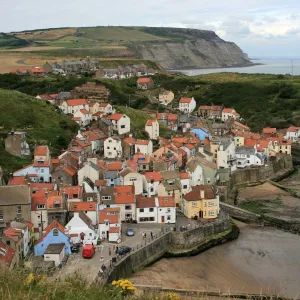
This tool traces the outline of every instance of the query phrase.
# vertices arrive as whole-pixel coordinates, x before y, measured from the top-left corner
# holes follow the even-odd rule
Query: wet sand
[[[300,297],[300,236],[293,235],[279,230],[271,229],[252,228],[247,225],[239,223],[241,233],[238,239],[223,245],[218,246],[194,257],[185,258],[163,259],[141,272],[135,274],[131,279],[134,283],[138,284],[157,285],[170,288],[177,288],[218,291],[236,293],[262,293],[275,295],[279,294],[283,296],[295,298]]]

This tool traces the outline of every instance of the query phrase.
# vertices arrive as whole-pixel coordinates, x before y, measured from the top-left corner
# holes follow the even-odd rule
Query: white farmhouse
[[[157,140],[159,137],[159,122],[156,120],[148,120],[146,123],[145,127],[145,131],[149,134],[150,139]]]
[[[191,113],[195,110],[196,106],[196,102],[194,98],[193,97],[191,98],[181,98],[179,102],[179,110],[184,113]]]
[[[88,218],[86,214],[82,212],[75,212],[73,218],[69,221],[65,227],[66,231],[65,231],[67,235],[69,235],[71,244],[72,243],[79,243],[82,241],[84,245],[89,244],[97,245],[97,242],[99,238],[99,236],[92,225],[92,221]]]
[[[117,158],[122,156],[122,146],[121,139],[118,137],[108,137],[104,142],[104,157],[109,158]]]
[[[152,140],[145,140],[137,139],[135,143],[135,153],[140,153],[146,155],[152,155],[153,151],[153,145]]]
[[[87,109],[85,110],[89,111],[89,105],[85,99],[69,99],[71,100],[66,100],[62,102],[61,108],[65,114],[70,114],[74,115],[76,112],[81,110],[82,109]]]
[[[234,110],[236,109],[230,108],[224,108],[222,111],[222,119],[224,122],[228,120],[228,119],[232,119],[235,120],[239,119],[240,115]]]
[[[263,152],[257,152],[255,148],[253,147],[242,146],[236,148],[236,150],[237,168],[245,168],[254,165],[259,166],[264,165],[265,161],[265,156]]]
[[[130,119],[127,115],[123,114],[115,113],[111,115],[107,118],[112,122],[113,127],[113,131],[119,135],[122,135],[130,132]]]
[[[287,129],[286,134],[284,137],[286,139],[291,141],[292,142],[297,142],[300,138],[300,127],[297,127],[292,125]]]

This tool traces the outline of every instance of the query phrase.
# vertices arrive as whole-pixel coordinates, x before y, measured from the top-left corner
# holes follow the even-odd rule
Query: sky
[[[0,0],[1,15],[0,22],[0,32],[20,31],[24,30],[60,27],[103,26],[111,25],[122,26],[154,26],[177,27],[203,29],[215,31],[222,39],[234,42],[251,57],[274,56],[290,56],[300,57],[300,0],[184,0],[113,0],[109,1],[99,0],[53,0],[49,1],[41,0]]]

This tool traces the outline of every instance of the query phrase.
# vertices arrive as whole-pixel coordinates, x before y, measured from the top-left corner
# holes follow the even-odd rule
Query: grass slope
[[[30,43],[27,41],[23,39],[10,35],[4,33],[0,33],[0,47],[9,48],[24,47],[29,45]]]
[[[0,125],[4,127],[1,131],[3,133],[8,133],[12,128],[26,131],[28,135],[28,141],[32,149],[35,144],[47,144],[49,147],[53,156],[57,155],[62,148],[66,147],[73,134],[77,129],[77,124],[71,120],[71,118],[65,115],[57,113],[54,108],[50,103],[39,100],[18,92],[0,89]],[[13,170],[18,169],[20,165],[26,163],[26,161],[13,157],[5,152],[3,144],[1,140],[0,155],[0,166],[2,166],[6,175]]]

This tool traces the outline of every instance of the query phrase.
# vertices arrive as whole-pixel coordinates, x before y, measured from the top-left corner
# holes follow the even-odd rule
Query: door
[[[164,223],[165,221],[165,216],[161,216],[161,223]]]
[[[199,217],[202,218],[203,218],[203,211],[200,211],[199,213]]]

